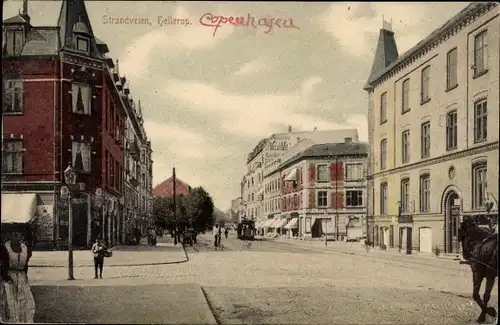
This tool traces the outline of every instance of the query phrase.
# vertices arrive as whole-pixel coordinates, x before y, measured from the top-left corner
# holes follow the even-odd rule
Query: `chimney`
[[[346,137],[345,140],[346,145],[347,144],[352,143],[352,138],[350,137]]]
[[[292,127],[290,124],[288,127],[288,132],[292,132]]]

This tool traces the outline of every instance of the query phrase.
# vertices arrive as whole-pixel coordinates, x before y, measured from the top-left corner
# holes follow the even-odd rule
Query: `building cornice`
[[[106,63],[104,60],[88,57],[83,56],[73,52],[61,51],[60,54],[60,58],[63,63],[69,63],[87,67],[99,70],[103,70],[107,69]]]
[[[446,41],[483,16],[494,8],[498,6],[498,3],[492,2],[488,2],[483,5],[473,9],[466,16],[450,25],[433,37],[427,40],[412,54],[399,62],[397,62],[395,66],[387,70],[379,77],[369,84],[373,89],[385,82],[401,71],[406,69],[422,57],[439,46]],[[498,17],[497,13],[492,19]]]
[[[445,162],[451,161],[470,156],[485,153],[497,149],[500,142],[496,141],[491,143],[464,150],[457,152],[452,153],[442,156],[422,161],[417,162],[403,166],[398,167],[393,169],[383,171],[370,175],[369,174],[370,178],[377,177],[385,177],[397,173],[402,173],[417,169],[418,169]]]

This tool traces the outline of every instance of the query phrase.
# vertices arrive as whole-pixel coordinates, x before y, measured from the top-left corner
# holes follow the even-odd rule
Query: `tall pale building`
[[[381,30],[371,73],[364,89],[368,92],[369,150],[368,169],[368,238],[373,244],[399,248],[411,254],[412,250],[430,253],[436,248],[455,254],[459,249],[457,233],[461,218],[475,218],[481,222],[486,222],[485,201],[495,202],[491,214],[498,214],[498,170],[499,84],[499,3],[472,3],[401,56],[398,52],[395,37],[390,25],[386,23]]]

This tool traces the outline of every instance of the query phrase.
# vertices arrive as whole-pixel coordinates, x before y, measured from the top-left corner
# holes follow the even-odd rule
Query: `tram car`
[[[256,231],[255,226],[255,222],[250,220],[244,220],[239,223],[238,224],[237,229],[237,233],[238,239],[243,240],[254,240],[255,238],[255,233]]]

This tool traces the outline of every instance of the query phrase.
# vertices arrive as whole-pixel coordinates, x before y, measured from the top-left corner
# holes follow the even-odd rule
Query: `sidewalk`
[[[275,241],[285,243],[303,248],[310,248],[316,250],[325,250],[334,251],[347,254],[352,254],[366,256],[374,256],[390,258],[394,258],[400,260],[417,260],[436,261],[436,263],[457,264],[459,262],[452,257],[444,255],[436,257],[436,255],[417,252],[413,252],[410,255],[401,253],[396,248],[389,248],[385,250],[382,250],[378,248],[372,247],[367,248],[362,246],[360,242],[328,241],[327,246],[325,246],[325,241],[315,240],[299,240],[276,238]]]
[[[180,263],[189,261],[181,244],[174,245],[173,239],[169,236],[158,237],[157,246],[148,246],[145,239],[141,241],[141,244],[137,246],[119,246],[112,249],[113,253],[112,257],[106,260],[106,267],[127,266],[158,265]],[[29,267],[67,267],[68,263],[68,251],[34,251],[32,257],[29,262]],[[74,267],[86,267],[93,266],[93,256],[89,250],[82,251],[78,250],[73,252]]]

